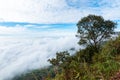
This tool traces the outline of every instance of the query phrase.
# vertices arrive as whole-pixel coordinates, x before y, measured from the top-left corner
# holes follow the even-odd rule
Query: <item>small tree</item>
[[[48,60],[56,69],[55,68],[56,73],[55,71],[56,75],[58,73],[58,69],[62,68],[61,69],[65,72],[64,73],[65,80],[70,80],[71,76],[70,78],[70,74],[67,73],[70,73],[70,69],[68,68],[71,66],[69,66],[72,60],[70,55],[68,51],[64,51],[62,52],[57,52],[56,54],[56,58],[53,58]]]
[[[65,65],[64,63],[66,62],[68,57],[70,56],[68,52],[69,51],[64,51],[62,52],[57,52],[56,54],[56,58],[48,59],[48,60],[50,63],[51,64],[54,66],[55,72],[57,75],[58,71],[58,67],[62,66],[62,68],[64,64]]]
[[[77,24],[78,29],[77,33],[79,34],[76,36],[80,38],[79,43],[81,45],[85,45],[89,46],[88,45],[94,48],[95,52],[98,52],[100,48],[101,43],[102,41],[107,39],[111,37],[111,34],[115,33],[114,32],[114,28],[116,28],[116,23],[113,22],[109,20],[104,20],[103,17],[94,15],[88,15],[87,17],[83,17]]]

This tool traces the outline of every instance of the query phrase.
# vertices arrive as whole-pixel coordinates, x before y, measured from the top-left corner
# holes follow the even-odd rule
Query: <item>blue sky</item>
[[[27,25],[27,29],[33,30],[37,30],[57,29],[68,29],[73,30],[74,27],[76,27],[76,23],[83,17],[88,15],[89,14],[94,14],[103,16],[105,19],[109,19],[114,21],[118,23],[118,29],[120,29],[119,27],[120,25],[120,1],[118,0],[81,0],[44,0],[7,0],[0,0],[0,27],[26,27]],[[0,28],[0,29],[4,29],[2,28]],[[29,24],[29,28],[28,26]],[[41,26],[41,29],[40,28]]]

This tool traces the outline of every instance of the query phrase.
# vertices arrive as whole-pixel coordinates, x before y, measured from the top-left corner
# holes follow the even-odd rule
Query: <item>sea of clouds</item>
[[[66,31],[50,31],[35,33],[29,32],[28,31],[26,35],[25,32],[23,36],[22,31],[21,34],[19,33],[15,34],[17,35],[13,35],[14,31],[12,32],[12,34],[3,35],[2,33],[4,33],[4,29],[0,36],[0,80],[9,80],[16,75],[23,73],[29,70],[32,70],[45,67],[46,66],[50,65],[49,62],[46,61],[50,58],[56,57],[55,56],[56,52],[68,50],[70,50],[70,48],[75,48],[77,50],[79,49],[79,45],[77,44],[78,40],[75,36],[76,32]],[[10,28],[10,32],[9,31],[5,33],[9,33],[11,33],[12,29],[11,30]],[[21,30],[21,27],[16,31],[19,32],[19,29]],[[71,51],[71,54],[75,53]],[[14,30],[14,27],[13,29]],[[23,31],[23,28],[22,30]]]

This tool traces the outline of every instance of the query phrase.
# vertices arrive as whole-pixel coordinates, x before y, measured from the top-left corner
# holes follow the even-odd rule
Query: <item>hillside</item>
[[[88,48],[81,50],[77,52],[73,55],[72,56],[65,54],[68,52],[61,52],[56,54],[64,54],[61,56],[64,61],[60,61],[62,62],[57,66],[59,68],[55,69],[57,67],[54,65],[44,69],[36,70],[30,72],[26,74],[24,74],[20,76],[16,76],[13,80],[89,80],[98,80],[102,79],[105,80],[109,80],[113,77],[114,78],[118,71],[119,71],[120,67],[120,37],[119,37],[114,40],[110,40],[105,43],[102,47],[101,51],[97,54],[96,54],[92,57],[92,61],[90,63],[89,58],[89,57],[88,53],[90,52],[89,49],[91,48]],[[67,55],[65,56],[63,58],[63,55]],[[111,79],[114,80],[116,80],[115,79]],[[60,55],[55,55],[58,56]]]

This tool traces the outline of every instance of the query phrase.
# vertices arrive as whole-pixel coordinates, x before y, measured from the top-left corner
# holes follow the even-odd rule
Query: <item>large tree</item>
[[[116,23],[112,22],[114,21],[108,20],[103,20],[105,19],[101,16],[93,15],[88,15],[87,17],[83,17],[77,24],[78,29],[77,33],[79,34],[76,36],[80,38],[79,43],[81,45],[85,45],[89,46],[88,45],[92,47],[95,47],[93,48],[97,50],[95,51],[98,51],[100,47],[102,41],[107,39],[111,37],[111,36],[114,32],[114,30],[116,27]]]

